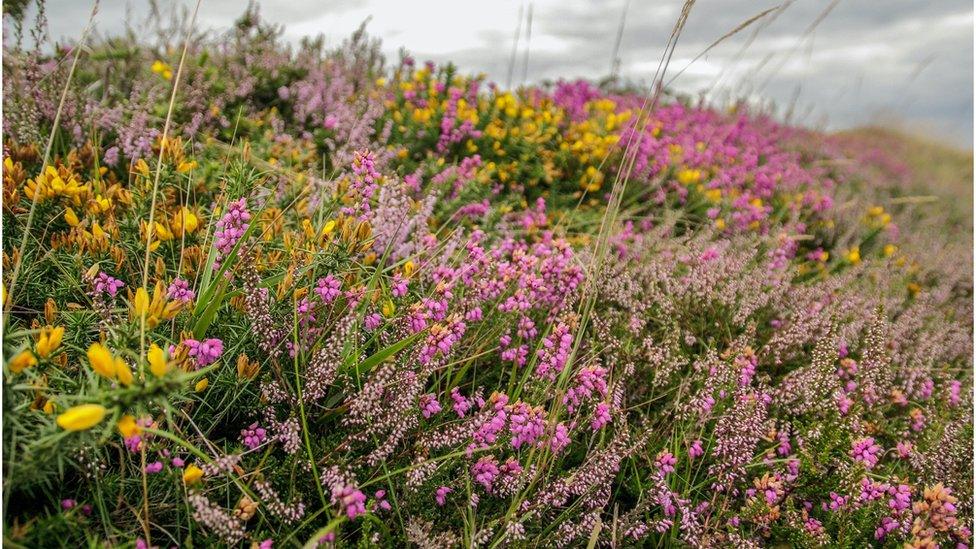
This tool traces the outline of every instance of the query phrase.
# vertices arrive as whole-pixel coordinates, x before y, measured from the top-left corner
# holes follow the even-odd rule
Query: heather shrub
[[[506,90],[453,66],[386,58],[362,29],[333,51],[310,38],[294,49],[250,7],[228,34],[191,33],[185,48],[166,34],[93,39],[84,50],[5,48],[3,181],[4,355],[4,541],[12,545],[235,546],[777,546],[969,546],[972,526],[972,233],[953,232],[919,193],[925,165],[907,165],[866,143],[780,124],[769,114],[668,99],[647,110],[644,96],[578,81]],[[957,204],[952,216],[973,215]]]

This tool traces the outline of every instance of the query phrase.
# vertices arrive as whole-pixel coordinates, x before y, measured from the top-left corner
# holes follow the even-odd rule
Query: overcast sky
[[[694,6],[672,60],[666,80],[686,68],[671,86],[694,95],[707,90],[712,101],[723,101],[730,95],[775,103],[783,113],[793,104],[794,120],[812,126],[838,129],[881,121],[893,122],[966,148],[973,145],[973,2],[966,0],[699,0]],[[682,0],[494,0],[479,2],[456,0],[266,0],[260,3],[263,18],[284,25],[286,38],[295,42],[303,36],[322,34],[335,45],[371,16],[367,31],[383,40],[383,50],[392,55],[402,46],[420,60],[453,61],[465,72],[483,72],[502,85],[506,83],[520,11],[523,19],[513,83],[577,77],[600,78],[609,74],[613,49],[622,15],[626,14],[619,54],[619,75],[637,82],[650,82],[681,8]],[[83,0],[48,0],[49,33],[56,39],[77,38],[91,6]],[[147,12],[146,0],[103,0],[96,20],[99,31],[110,34],[122,29],[127,10],[138,17]],[[199,25],[218,30],[227,29],[244,8],[240,0],[202,0]],[[740,23],[781,2],[789,4],[726,41],[689,66],[693,58]],[[525,19],[532,6],[531,33]],[[175,2],[190,7],[189,0]]]

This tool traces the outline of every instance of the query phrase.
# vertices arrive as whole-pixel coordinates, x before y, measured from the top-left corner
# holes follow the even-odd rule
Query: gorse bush
[[[4,360],[3,408],[4,542],[12,546],[615,546],[969,546],[972,526],[972,233],[940,222],[951,208],[918,196],[920,169],[860,141],[785,126],[741,106],[722,111],[674,97],[660,102],[578,81],[507,91],[448,66],[420,65],[406,54],[390,64],[362,31],[332,51],[313,39],[290,49],[252,8],[224,36],[193,35],[181,64],[183,44],[130,37],[97,40],[80,50],[5,49],[3,174]]]

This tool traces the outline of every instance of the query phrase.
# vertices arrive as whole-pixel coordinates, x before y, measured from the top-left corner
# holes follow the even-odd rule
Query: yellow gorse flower
[[[185,232],[191,234],[199,227],[199,220],[197,216],[186,207],[184,205],[173,217],[171,225],[174,234],[181,235]]]
[[[146,316],[146,326],[151,329],[156,327],[161,321],[173,319],[180,310],[182,303],[178,301],[167,301],[164,288],[161,282],[156,283],[151,300],[146,288],[138,288],[133,297],[130,293],[130,317],[133,322],[138,322],[141,317]]]
[[[57,349],[60,345],[65,331],[64,327],[55,327],[47,326],[42,328],[35,347],[38,356],[42,358],[46,358]]]
[[[164,79],[169,80],[172,78],[173,74],[171,67],[166,63],[160,60],[156,60],[151,67],[152,72],[158,74],[164,78]]]
[[[60,172],[52,166],[48,166],[45,171],[26,183],[24,193],[29,199],[34,200],[36,195],[38,201],[61,196],[73,199],[77,202],[78,197],[89,190],[89,186],[79,183],[75,175],[65,170],[65,174]]]
[[[103,406],[96,404],[85,404],[74,406],[58,416],[56,420],[57,424],[62,428],[69,431],[80,431],[87,430],[97,425],[104,420],[108,410]]]
[[[125,439],[140,434],[142,430],[133,416],[126,414],[117,423],[117,427],[120,433]]]
[[[65,212],[64,217],[65,221],[67,222],[69,226],[74,227],[78,225],[80,221],[76,214],[71,208],[67,208]]]
[[[23,350],[8,361],[8,368],[14,373],[21,373],[24,369],[35,366],[37,364],[37,360],[33,353],[29,350]]]
[[[115,370],[116,377],[122,385],[128,386],[132,384],[133,380],[133,375],[131,370],[125,361],[120,357],[115,357]]]
[[[183,476],[183,480],[186,485],[191,485],[196,483],[200,481],[203,477],[203,472],[201,468],[194,464],[190,464],[184,471]]]
[[[156,344],[151,344],[150,348],[147,354],[148,361],[150,366],[150,370],[154,376],[161,378],[167,374],[170,368],[165,351]]]
[[[100,343],[94,343],[89,348],[87,352],[87,356],[92,369],[101,376],[110,379],[114,379],[116,375],[116,363],[112,354],[105,346]]]

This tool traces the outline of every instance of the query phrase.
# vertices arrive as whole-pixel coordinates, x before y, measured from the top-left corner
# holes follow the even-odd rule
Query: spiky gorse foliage
[[[972,240],[953,244],[911,215],[910,182],[878,181],[883,170],[851,169],[839,160],[843,144],[748,113],[720,112],[675,101],[645,113],[642,97],[606,92],[582,81],[510,92],[406,56],[387,70],[375,44],[359,34],[334,52],[313,41],[289,51],[251,10],[229,36],[191,42],[185,65],[135,42],[98,44],[84,57],[60,107],[54,99],[67,76],[54,57],[11,49],[5,54],[4,231],[4,402],[5,536],[19,544],[170,544],[499,546],[684,544],[690,546],[968,544],[972,522],[972,275],[956,261]],[[166,99],[179,74],[172,133],[161,138]],[[61,109],[62,117],[47,166],[40,141]],[[600,233],[608,193],[622,198],[610,230]]]

